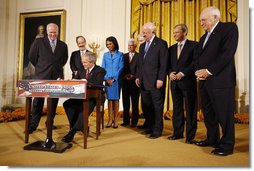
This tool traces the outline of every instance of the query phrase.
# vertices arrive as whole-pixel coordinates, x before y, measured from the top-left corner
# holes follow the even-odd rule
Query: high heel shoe
[[[113,125],[112,128],[118,128],[118,125]]]
[[[114,122],[112,126],[112,128],[118,128],[118,123],[116,122]]]
[[[113,123],[114,123],[112,120],[111,124],[109,121],[105,127],[106,128],[108,128],[113,127]]]

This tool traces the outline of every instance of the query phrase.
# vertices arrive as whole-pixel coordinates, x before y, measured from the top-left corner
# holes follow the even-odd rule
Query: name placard
[[[58,98],[63,97],[70,98],[85,99],[86,97],[87,81],[85,80],[35,80],[19,80],[18,83],[18,96],[23,97],[37,97]]]

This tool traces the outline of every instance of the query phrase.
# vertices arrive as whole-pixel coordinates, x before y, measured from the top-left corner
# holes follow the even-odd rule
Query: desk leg
[[[26,107],[25,111],[26,109],[25,113],[26,111],[25,122],[25,143],[28,143],[29,139],[29,129],[28,131],[30,122],[31,109],[31,105],[32,99],[31,97],[27,97],[26,100]]]
[[[88,137],[87,133],[88,127],[88,123],[89,107],[89,100],[88,100],[89,98],[85,99],[84,98],[83,106],[83,110],[84,126],[83,130],[84,136],[84,149],[87,149],[87,135]]]
[[[52,134],[53,118],[53,112],[55,111],[54,106],[55,108],[55,104],[52,103],[56,103],[53,101],[57,99],[48,98],[47,101],[47,107],[48,111],[47,116],[47,138],[43,145],[44,148],[51,148],[51,149],[55,148],[55,144],[52,138]]]
[[[101,121],[101,109],[100,111],[101,105],[101,99],[100,101],[101,98],[100,97],[96,99],[96,137],[97,141],[100,134],[100,127],[101,123],[100,125]]]

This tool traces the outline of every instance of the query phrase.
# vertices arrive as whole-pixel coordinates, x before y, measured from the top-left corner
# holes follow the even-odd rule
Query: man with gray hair
[[[218,8],[214,7],[208,7],[203,10],[200,15],[200,23],[206,33],[201,37],[198,46],[195,67],[195,74],[200,83],[200,90],[202,109],[204,116],[204,120],[207,131],[207,135],[206,139],[197,143],[198,146],[212,146],[216,148],[211,153],[221,156],[225,156],[233,153],[235,141],[234,114],[234,110],[236,75],[234,56],[237,48],[238,40],[238,29],[236,24],[231,22],[220,22],[220,12]],[[220,138],[220,131],[219,126],[221,126],[222,135]]]
[[[163,115],[165,92],[166,79],[167,73],[168,53],[168,49],[167,42],[161,39],[156,36],[156,27],[153,23],[149,22],[143,25],[142,29],[142,33],[144,38],[146,42],[142,43],[140,47],[138,63],[138,69],[136,82],[137,86],[141,88],[142,106],[143,113],[145,118],[145,122],[147,125],[147,127],[143,134],[150,134],[149,139],[156,139],[162,135],[163,127]]]
[[[134,128],[137,125],[139,117],[139,108],[138,104],[139,100],[139,88],[135,83],[136,76],[137,70],[138,55],[140,55],[135,50],[137,46],[135,39],[130,39],[128,43],[128,48],[129,52],[124,54],[124,66],[122,75],[123,81],[122,90],[123,110],[124,108],[123,117],[123,122],[120,126],[127,126],[129,125]],[[132,115],[130,115],[130,102],[131,100],[132,111]]]
[[[40,38],[35,39],[31,46],[29,53],[29,59],[35,68],[35,74],[32,79],[47,80],[52,80],[63,79],[64,77],[63,71],[63,67],[66,63],[68,59],[68,49],[66,43],[58,39],[59,30],[58,26],[54,23],[47,24],[47,36]],[[29,133],[31,133],[37,129],[41,116],[43,109],[44,102],[44,98],[34,98],[33,102],[32,111],[31,110],[32,116],[31,121],[29,125]],[[54,118],[58,102],[58,98],[51,98],[47,99],[52,103],[52,108],[48,111],[50,115]]]

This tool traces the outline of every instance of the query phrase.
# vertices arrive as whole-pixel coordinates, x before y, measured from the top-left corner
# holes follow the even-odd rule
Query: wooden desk
[[[87,146],[87,133],[88,127],[89,105],[89,99],[94,98],[96,99],[96,139],[98,139],[100,134],[100,129],[102,110],[101,112],[102,99],[102,95],[103,87],[99,86],[88,86],[90,87],[86,88],[83,105],[84,125],[84,147],[86,150]],[[56,152],[60,153],[65,151],[66,149],[71,147],[73,145],[70,143],[55,143],[52,138],[52,134],[53,118],[48,111],[47,118],[47,138],[44,142],[42,141],[38,141],[29,145],[25,146],[24,149],[29,150],[34,150],[49,151]],[[26,107],[25,128],[25,143],[28,143],[29,139],[29,124],[30,120],[31,110],[32,97],[38,97],[35,95],[31,96],[27,96],[26,99]],[[47,106],[49,112],[51,108],[51,102],[52,98],[47,98]],[[54,97],[57,98],[62,98],[62,96],[58,96],[60,97]],[[41,97],[43,96],[38,96]]]

